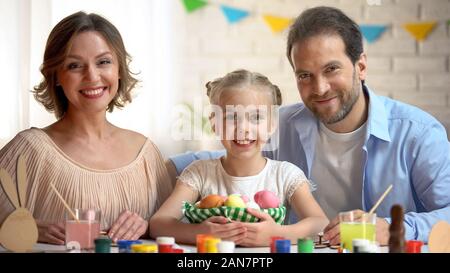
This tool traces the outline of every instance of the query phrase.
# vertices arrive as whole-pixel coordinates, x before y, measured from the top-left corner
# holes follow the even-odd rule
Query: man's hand
[[[376,239],[380,246],[387,245],[388,245],[390,233],[389,230],[389,223],[383,218],[378,218],[377,216],[376,225]]]
[[[126,210],[120,214],[118,218],[114,223],[108,232],[108,236],[115,242],[122,239],[125,240],[135,240],[139,239],[142,235],[146,233],[148,226],[148,221],[143,218],[137,214]]]
[[[334,218],[324,230],[324,235],[323,239],[326,241],[329,240],[330,245],[336,245],[340,244],[339,216]],[[376,218],[376,239],[380,245],[387,245],[389,238],[389,225],[387,221],[383,218]],[[355,220],[361,218],[362,214],[367,212],[360,210],[354,210]]]

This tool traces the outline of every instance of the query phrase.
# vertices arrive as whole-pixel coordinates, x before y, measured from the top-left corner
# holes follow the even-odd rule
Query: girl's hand
[[[65,225],[63,222],[55,223],[49,223],[38,220],[36,220],[37,225],[38,229],[38,241],[40,242],[60,245],[64,245],[65,243]]]
[[[108,235],[115,243],[119,240],[136,240],[146,233],[148,226],[148,221],[144,219],[136,213],[133,213],[127,210],[123,211],[119,217],[112,226],[109,231]]]
[[[247,208],[247,212],[252,215],[260,219],[261,221],[257,223],[243,223],[243,226],[247,228],[247,236],[243,239],[235,243],[240,245],[249,247],[262,246],[269,246],[271,237],[279,234],[280,225],[277,224],[270,215],[262,211],[254,209]]]
[[[246,236],[246,229],[241,222],[233,221],[231,222],[226,218],[222,216],[213,216],[204,221],[200,225],[200,230],[205,234],[210,234],[223,240],[231,241],[235,242],[244,239]]]

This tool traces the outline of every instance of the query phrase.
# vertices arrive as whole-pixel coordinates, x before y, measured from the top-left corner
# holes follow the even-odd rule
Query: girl
[[[311,185],[301,170],[291,163],[271,160],[262,156],[261,149],[276,128],[276,118],[272,108],[281,104],[281,91],[263,75],[243,70],[237,70],[206,84],[207,94],[216,110],[211,116],[213,130],[221,136],[221,141],[226,150],[226,155],[218,159],[200,160],[193,163],[181,174],[171,195],[150,221],[150,233],[152,237],[165,235],[174,236],[179,243],[195,243],[196,234],[207,233],[244,246],[269,246],[271,236],[282,236],[294,242],[299,238],[315,234],[323,229],[329,221],[311,194]],[[199,224],[189,224],[179,221],[183,217],[181,209],[183,200],[192,203],[210,194],[228,195],[234,193],[253,197],[255,193],[263,189],[273,191],[287,208],[292,207],[302,220],[292,225],[279,225],[267,214],[261,211],[247,208],[247,212],[262,220],[257,223],[246,223],[233,221],[229,224],[227,218],[219,216],[210,218]]]

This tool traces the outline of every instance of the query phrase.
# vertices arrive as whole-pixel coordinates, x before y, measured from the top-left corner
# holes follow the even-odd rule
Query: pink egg
[[[261,209],[274,208],[275,208],[279,207],[280,203],[279,198],[272,192],[267,190],[263,190],[258,192],[254,195],[254,198],[255,202],[259,205]]]

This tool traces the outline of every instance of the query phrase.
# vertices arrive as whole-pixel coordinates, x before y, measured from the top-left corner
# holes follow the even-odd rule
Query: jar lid
[[[171,245],[175,244],[175,240],[174,237],[157,237],[156,240],[157,244]]]
[[[235,247],[235,243],[232,241],[222,241],[218,243],[217,244],[217,248],[219,253],[234,253]]]
[[[97,243],[102,244],[111,244],[112,240],[108,237],[106,236],[102,236],[97,238],[93,241],[97,244]]]
[[[142,251],[142,246],[144,245],[140,244],[133,244],[132,246],[131,244],[131,249],[133,253],[141,253]]]
[[[156,253],[158,248],[156,244],[141,244],[141,249],[140,247],[141,252],[148,253]]]
[[[120,248],[125,248],[129,247],[134,244],[142,244],[142,241],[136,240],[121,240],[117,241],[117,246]]]
[[[369,245],[370,243],[370,241],[366,239],[361,239],[357,238],[359,239],[353,239],[352,241],[352,245],[355,246],[362,246]]]

